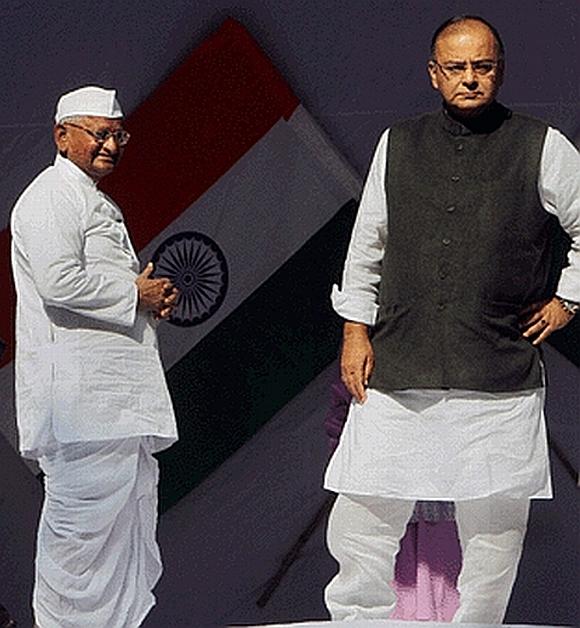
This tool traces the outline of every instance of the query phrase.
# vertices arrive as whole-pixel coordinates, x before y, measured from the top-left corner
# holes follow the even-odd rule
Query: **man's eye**
[[[465,68],[465,66],[461,64],[450,64],[445,68],[451,73],[459,73],[464,72]]]
[[[473,67],[475,72],[481,74],[486,74],[492,71],[494,67],[494,64],[489,62],[483,62],[479,63],[475,63]]]
[[[102,131],[98,131],[94,133],[96,139],[101,142],[106,142],[110,136],[110,132],[106,130]]]

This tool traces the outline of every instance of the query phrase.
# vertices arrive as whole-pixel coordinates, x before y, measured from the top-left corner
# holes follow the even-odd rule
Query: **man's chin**
[[[482,101],[478,99],[473,99],[471,100],[464,100],[448,105],[448,109],[456,116],[461,118],[471,118],[479,115],[492,103]]]
[[[111,173],[116,168],[117,162],[106,160],[99,160],[93,164],[92,173],[93,178],[101,178]]]

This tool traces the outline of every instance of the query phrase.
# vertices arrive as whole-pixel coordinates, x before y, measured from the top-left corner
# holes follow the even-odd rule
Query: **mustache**
[[[107,150],[103,150],[101,149],[97,151],[96,151],[94,155],[94,158],[99,157],[105,157],[111,160],[115,163],[119,160],[120,156],[120,152],[111,152]]]

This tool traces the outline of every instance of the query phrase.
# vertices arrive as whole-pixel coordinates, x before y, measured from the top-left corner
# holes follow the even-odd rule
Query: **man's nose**
[[[475,74],[471,65],[468,65],[465,70],[463,76],[462,81],[464,85],[470,89],[475,89],[478,83],[477,78]]]
[[[120,148],[120,147],[114,135],[110,135],[107,139],[103,144],[102,146],[109,152],[114,154],[115,153],[119,152]]]

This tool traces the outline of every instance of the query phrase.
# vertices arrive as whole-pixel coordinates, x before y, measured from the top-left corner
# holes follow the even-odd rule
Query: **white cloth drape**
[[[151,592],[162,572],[159,552],[156,540],[158,470],[156,461],[150,453],[151,439],[137,437],[121,440],[60,444],[55,443],[39,461],[45,476],[45,500],[40,519],[37,544],[36,575],[33,603],[37,624],[42,628],[137,628],[156,601]]]

